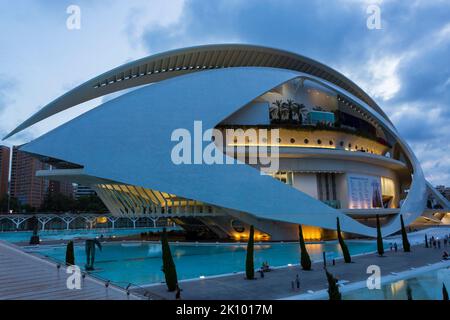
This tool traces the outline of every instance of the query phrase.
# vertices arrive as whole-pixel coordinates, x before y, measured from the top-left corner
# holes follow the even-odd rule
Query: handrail
[[[141,286],[131,282],[119,281],[113,281],[109,279],[104,278],[96,274],[90,273],[84,270],[81,272],[83,280],[87,275],[93,278],[102,282],[104,282],[105,287],[107,288],[112,285],[121,290],[124,290],[127,296],[130,296],[133,287],[144,291],[142,293],[138,291],[133,292],[133,294],[145,297],[149,300],[155,300],[156,299],[163,300],[167,299],[164,297],[149,291],[145,288]],[[59,272],[62,265],[65,265],[65,263],[53,257],[46,255],[40,255],[50,261],[56,263],[56,267]],[[126,284],[125,287],[120,284]],[[152,295],[154,298],[152,299]]]

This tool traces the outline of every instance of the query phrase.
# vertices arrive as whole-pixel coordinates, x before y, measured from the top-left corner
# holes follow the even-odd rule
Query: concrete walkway
[[[304,271],[298,266],[280,268],[265,274],[264,278],[259,278],[259,273],[255,273],[257,280],[244,280],[244,274],[239,274],[220,277],[201,279],[193,281],[185,281],[180,283],[182,299],[203,300],[213,299],[222,300],[232,299],[249,300],[281,299],[287,297],[306,293],[310,290],[314,291],[325,290],[328,286],[322,263],[314,263],[312,271]],[[342,260],[338,260],[335,266],[329,266],[328,270],[340,280],[348,284],[365,280],[370,276],[366,272],[368,265],[378,265],[381,269],[382,276],[428,265],[441,261],[441,256],[444,249],[449,251],[450,247],[439,249],[426,249],[423,245],[412,246],[412,253],[404,253],[401,249],[397,252],[387,251],[383,258],[375,254],[370,254],[354,257],[352,264],[345,264]],[[169,299],[174,299],[175,294],[167,292],[166,286],[159,284],[145,288],[150,292]],[[300,291],[292,290],[291,283],[298,273],[300,280]]]
[[[30,254],[26,253],[16,246],[0,240],[0,300],[129,300],[136,300],[140,298],[136,295],[132,293],[129,297],[124,290],[113,286],[106,288],[104,283],[89,276],[81,281],[81,289],[68,290],[66,283],[67,279],[70,274],[66,274],[66,269],[64,265],[58,269],[56,264]]]

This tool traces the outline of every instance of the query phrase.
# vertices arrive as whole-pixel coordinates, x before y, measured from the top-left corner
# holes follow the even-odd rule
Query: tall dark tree
[[[250,228],[248,243],[247,247],[246,264],[246,279],[250,280],[254,279],[254,228],[252,225]]]
[[[403,248],[404,252],[409,252],[411,251],[410,246],[409,240],[408,239],[406,230],[404,224],[404,222],[402,214],[400,214],[401,229]]]
[[[443,296],[443,300],[448,301],[449,299],[449,295],[445,285],[444,283],[442,288]]]
[[[348,248],[343,238],[341,233],[340,222],[339,218],[337,218],[337,233],[338,239],[343,255],[345,263],[351,263],[351,256]]]
[[[66,266],[75,265],[74,245],[73,241],[69,241],[67,244],[66,251]]]
[[[378,213],[376,216],[377,232],[377,251],[379,256],[383,256],[384,254],[384,248],[382,236],[381,230],[381,226],[379,218],[379,217]]]
[[[164,273],[167,287],[168,291],[172,292],[176,290],[177,284],[178,283],[177,276],[176,267],[172,257],[170,248],[167,235],[165,227],[161,235],[162,255],[163,265],[162,270]]]
[[[40,244],[40,239],[38,233],[39,226],[39,222],[35,215],[31,219],[30,217],[29,225],[33,232],[33,233],[30,239],[30,245],[36,245]]]
[[[301,254],[301,265],[303,270],[311,270],[311,260],[306,247],[302,229],[302,225],[299,225],[299,239]]]
[[[408,284],[406,290],[407,296],[407,300],[413,300],[412,293],[412,291],[409,285]]]
[[[429,248],[427,235],[425,233],[425,248]]]
[[[341,294],[339,290],[338,284],[338,280],[330,273],[329,273],[326,268],[325,270],[328,283],[328,288],[329,300],[342,300],[342,298]]]
[[[9,210],[11,210],[15,213],[20,213],[21,211],[21,205],[18,199],[14,197],[11,196],[8,201],[8,193],[3,195],[0,195],[0,213],[9,213],[8,210],[8,203],[9,201]]]

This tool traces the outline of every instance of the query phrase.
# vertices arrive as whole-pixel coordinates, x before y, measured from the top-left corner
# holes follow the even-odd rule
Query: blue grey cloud
[[[450,184],[450,161],[444,156],[450,152],[448,124],[450,120],[450,1],[381,1],[382,30],[368,30],[366,25],[368,1],[280,1],[264,0],[243,2],[223,0],[211,1],[192,0],[187,3],[178,24],[146,33],[142,38],[151,52],[162,51],[182,46],[219,42],[239,42],[257,44],[285,49],[305,55],[329,65],[347,74],[367,90],[373,93],[374,98],[392,118],[399,131],[410,143],[424,164],[426,174],[433,182]],[[430,159],[430,154],[436,154],[442,160]],[[442,170],[448,173],[436,174]]]

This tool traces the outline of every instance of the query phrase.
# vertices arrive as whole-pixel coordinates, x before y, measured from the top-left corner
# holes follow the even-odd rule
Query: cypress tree
[[[301,265],[303,270],[311,270],[311,260],[306,248],[305,242],[302,230],[302,226],[300,224],[299,226],[299,239],[301,254]]]
[[[250,228],[248,243],[247,247],[246,264],[246,279],[250,280],[254,279],[254,228],[252,225]]]
[[[29,243],[31,245],[39,245],[40,243],[40,238],[38,234],[39,224],[39,222],[35,215],[31,218],[29,223],[33,232]]]
[[[348,248],[342,236],[340,226],[340,222],[338,217],[337,219],[337,231],[338,239],[341,249],[342,250],[345,263],[351,263],[351,256],[349,252]]]
[[[172,292],[176,290],[177,282],[178,282],[177,277],[176,268],[172,257],[170,248],[166,231],[164,227],[161,237],[162,252],[163,268],[162,270],[164,273],[167,287],[169,292]]]
[[[427,235],[425,233],[425,248],[429,248]]]
[[[328,283],[328,288],[329,300],[341,300],[342,298],[340,291],[339,293],[339,288],[337,283],[338,281],[337,279],[333,277],[333,275],[328,272],[326,268],[325,270]]]
[[[69,241],[66,248],[66,266],[75,265],[74,245],[73,241]]]
[[[383,256],[384,252],[383,239],[382,240],[381,227],[378,213],[376,216],[377,226],[377,251],[379,255],[379,256]]]
[[[443,284],[442,293],[443,291],[443,299],[444,301],[448,301],[449,299],[449,297],[445,284]]]
[[[408,285],[406,289],[407,296],[407,300],[413,300],[412,293],[412,291],[409,285]]]
[[[401,229],[402,238],[403,248],[404,252],[409,252],[411,251],[410,246],[409,239],[408,241],[407,233],[405,228],[402,214],[400,215]]]

